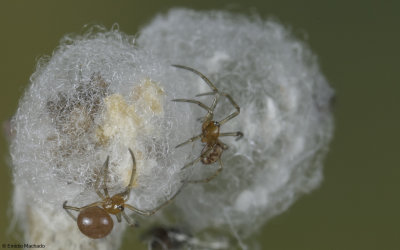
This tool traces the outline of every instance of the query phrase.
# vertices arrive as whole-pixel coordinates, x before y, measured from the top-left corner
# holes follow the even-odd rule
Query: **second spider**
[[[219,167],[214,174],[205,179],[190,181],[195,183],[200,182],[208,182],[217,176],[222,171],[223,167],[221,157],[223,152],[228,149],[228,146],[219,140],[219,137],[228,136],[236,136],[238,141],[243,135],[242,131],[232,132],[220,133],[220,127],[227,122],[240,114],[240,108],[230,95],[224,92],[220,92],[207,77],[195,69],[181,65],[172,65],[172,66],[190,71],[201,77],[213,91],[196,95],[196,97],[200,96],[213,95],[214,97],[213,101],[210,107],[199,101],[188,99],[177,99],[171,100],[177,102],[187,102],[196,104],[207,111],[206,115],[202,120],[202,132],[186,141],[176,146],[177,148],[200,139],[205,145],[201,152],[200,156],[191,162],[187,163],[182,169],[186,168],[200,161],[206,165],[212,164],[218,161],[219,163]],[[222,96],[228,99],[228,100],[236,110],[232,113],[220,121],[214,121],[214,111],[221,95]]]

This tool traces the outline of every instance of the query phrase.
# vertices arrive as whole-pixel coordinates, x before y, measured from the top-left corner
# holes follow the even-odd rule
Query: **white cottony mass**
[[[207,229],[238,232],[243,238],[253,233],[270,218],[284,211],[299,197],[317,187],[322,179],[322,165],[333,131],[333,119],[331,111],[332,90],[320,71],[316,57],[305,44],[276,22],[219,11],[199,12],[177,8],[157,17],[141,31],[136,39],[115,29],[109,31],[95,27],[84,35],[66,36],[51,57],[41,61],[12,121],[13,137],[11,147],[15,189],[14,208],[17,217],[27,219],[23,225],[28,239],[41,239],[35,242],[51,241],[53,233],[73,232],[64,236],[75,241],[71,249],[78,249],[91,241],[80,234],[75,223],[62,208],[63,202],[79,207],[100,200],[94,189],[94,183],[106,158],[110,157],[108,185],[111,194],[120,192],[128,185],[132,166],[128,147],[136,154],[137,170],[128,203],[141,209],[152,209],[173,195],[185,181],[203,179],[213,174],[219,166],[218,162],[207,166],[199,162],[182,170],[183,166],[199,157],[204,146],[200,140],[175,148],[179,144],[201,133],[202,119],[208,111],[192,103],[170,101],[174,99],[195,99],[211,106],[213,95],[195,96],[212,91],[203,79],[192,72],[171,66],[177,64],[194,68],[203,74],[222,92],[228,93],[240,107],[240,114],[222,126],[220,133],[241,131],[245,135],[239,140],[229,136],[219,138],[228,148],[222,154],[223,171],[208,183],[187,185],[169,207],[168,214],[162,211],[147,220],[173,221],[188,228],[193,233]],[[107,241],[96,241],[96,248],[118,247],[126,223],[116,223]],[[228,99],[221,97],[215,109],[214,117],[218,122],[236,110]],[[59,244],[72,241],[58,237]]]

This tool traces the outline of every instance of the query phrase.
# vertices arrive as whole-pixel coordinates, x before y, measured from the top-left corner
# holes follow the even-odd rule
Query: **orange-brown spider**
[[[115,215],[118,222],[121,222],[121,214],[130,226],[138,226],[137,222],[132,222],[130,217],[123,210],[127,208],[141,215],[150,216],[169,203],[178,195],[183,186],[168,200],[151,210],[142,210],[125,203],[129,198],[131,187],[133,183],[136,170],[136,161],[133,152],[129,149],[133,161],[132,172],[129,184],[123,192],[114,195],[110,198],[106,184],[107,180],[108,172],[109,157],[108,156],[102,168],[103,182],[103,186],[104,196],[99,189],[99,177],[97,177],[95,184],[95,190],[101,200],[79,208],[77,207],[67,206],[67,201],[63,202],[63,207],[72,218],[77,221],[78,227],[83,234],[90,238],[96,239],[105,237],[111,232],[114,223],[110,215]],[[77,219],[69,210],[79,211]]]
[[[201,152],[200,156],[191,162],[187,163],[182,169],[186,168],[200,161],[205,165],[212,164],[218,161],[220,166],[214,174],[202,180],[189,181],[194,183],[201,182],[208,182],[217,176],[222,171],[223,167],[221,157],[223,152],[228,149],[228,146],[219,140],[219,137],[226,136],[237,136],[237,140],[243,136],[243,132],[234,132],[220,133],[220,127],[227,122],[240,114],[240,108],[229,94],[219,91],[207,77],[195,69],[181,65],[171,65],[175,67],[191,71],[201,77],[213,91],[196,95],[197,96],[214,95],[213,101],[210,107],[197,100],[185,99],[177,99],[171,100],[177,102],[187,102],[197,104],[208,112],[206,116],[202,120],[202,130],[201,134],[197,135],[182,143],[176,146],[176,148],[180,147],[186,144],[200,139],[205,145]],[[225,96],[236,110],[236,111],[220,121],[213,121],[214,111],[220,96]]]

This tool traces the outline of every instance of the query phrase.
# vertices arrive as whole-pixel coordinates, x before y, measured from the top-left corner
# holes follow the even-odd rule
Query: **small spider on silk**
[[[187,102],[196,104],[207,111],[206,116],[202,120],[202,130],[201,134],[197,135],[182,143],[176,146],[177,148],[200,139],[205,145],[201,152],[200,156],[191,162],[187,163],[182,169],[184,169],[200,161],[206,165],[212,164],[218,161],[219,163],[219,167],[215,173],[207,178],[200,180],[188,181],[192,183],[204,182],[208,182],[215,178],[222,170],[223,168],[221,157],[223,152],[228,149],[228,146],[219,140],[219,137],[228,136],[237,136],[236,140],[240,139],[243,135],[241,131],[235,132],[220,133],[220,127],[227,122],[240,114],[240,108],[229,94],[219,91],[207,77],[195,69],[181,65],[172,65],[172,66],[190,71],[201,77],[213,91],[196,95],[196,97],[209,95],[213,95],[214,97],[213,101],[210,107],[199,101],[188,99],[174,99],[173,102]],[[236,110],[225,118],[220,121],[215,121],[213,118],[214,114],[214,110],[219,100],[220,96],[227,98],[228,100]]]
[[[105,237],[111,232],[114,224],[110,214],[116,216],[118,222],[121,222],[121,215],[130,226],[138,226],[138,223],[134,221],[125,213],[124,209],[127,208],[141,215],[148,216],[152,215],[172,201],[179,193],[183,186],[169,199],[152,210],[142,210],[126,203],[129,199],[130,192],[136,172],[136,163],[134,155],[131,149],[129,151],[133,161],[132,172],[129,184],[124,191],[116,194],[110,197],[106,184],[107,183],[108,173],[109,158],[108,156],[102,168],[103,186],[104,195],[100,190],[99,185],[100,179],[98,175],[95,184],[95,191],[101,200],[79,208],[77,207],[67,206],[67,201],[63,202],[63,207],[66,211],[77,223],[78,227],[83,234],[90,238],[96,239]],[[77,219],[69,210],[79,211]]]

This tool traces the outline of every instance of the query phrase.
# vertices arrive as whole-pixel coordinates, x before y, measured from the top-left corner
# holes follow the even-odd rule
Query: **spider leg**
[[[205,117],[199,117],[195,120],[201,123],[203,123],[205,121]]]
[[[171,101],[178,102],[187,102],[196,104],[208,111],[209,113],[211,112],[212,114],[212,111],[208,106],[203,103],[200,102],[200,101],[188,99],[174,99]]]
[[[65,201],[63,205],[63,207],[69,216],[75,221],[77,221],[77,220],[76,216],[73,215],[69,209],[71,208],[66,208],[70,206],[65,207],[67,206],[66,205],[67,201]],[[77,209],[79,209],[78,207]]]
[[[98,188],[95,188],[95,190],[97,194],[101,199],[105,199],[105,197],[100,191]]]
[[[103,201],[95,202],[80,208],[79,207],[67,206],[67,202],[66,200],[63,204],[63,208],[67,211],[68,210],[72,210],[80,212],[81,211],[87,208],[97,206],[101,206],[103,203]]]
[[[118,222],[120,223],[121,221],[121,213],[115,214],[116,217]]]
[[[219,92],[207,92],[205,93],[197,94],[196,97],[204,96],[209,95],[214,95]]]
[[[219,122],[220,125],[223,125],[225,123],[240,114],[240,108],[230,95],[224,92],[218,92],[222,95],[226,97],[236,110],[236,111],[231,114]]]
[[[132,188],[133,183],[135,178],[136,172],[136,163],[135,159],[134,154],[130,148],[127,149],[129,150],[132,160],[132,171],[129,183],[125,190],[118,195],[125,196],[124,200],[126,201],[129,200],[130,192]]]
[[[100,206],[104,203],[102,201],[98,202],[95,202],[80,208],[71,206],[66,206],[67,202],[66,200],[63,204],[63,207],[67,213],[72,219],[76,221],[77,219],[71,212],[70,210],[78,211],[79,212],[85,209],[91,207]]]
[[[109,160],[109,156],[108,156],[104,164],[103,169],[103,190],[106,197],[110,197],[109,196],[108,190],[106,185],[108,178],[108,174]]]
[[[141,215],[147,216],[151,216],[152,215],[162,208],[171,203],[180,192],[182,190],[186,183],[184,183],[174,195],[169,199],[155,208],[151,210],[142,210],[128,204],[125,204],[125,207]]]
[[[200,72],[190,67],[185,66],[181,65],[177,65],[175,64],[171,66],[173,66],[179,68],[185,69],[190,71],[196,74],[202,78],[214,92],[218,92],[218,90],[210,80],[204,75]]]
[[[176,148],[180,147],[186,144],[197,140],[201,138],[202,134],[198,135],[194,137],[193,137],[186,141],[180,144],[175,147]]]
[[[210,107],[211,112],[208,112],[206,116],[204,117],[204,121],[209,121],[213,119],[213,113],[216,106],[219,98],[219,94],[217,92],[214,98],[213,102]]]
[[[192,165],[193,165],[199,161],[200,161],[202,156],[200,156],[194,160],[193,161],[188,163],[184,165],[185,166],[180,169],[182,170]]]
[[[243,133],[239,131],[237,132],[233,132],[221,133],[219,134],[220,138],[222,136],[237,136],[236,140],[238,140],[242,138],[243,137]]]
[[[240,114],[240,108],[230,95],[224,92],[220,92],[210,80],[204,75],[200,72],[190,67],[181,65],[173,65],[171,66],[188,70],[196,74],[202,78],[209,86],[212,90],[214,92],[212,92],[203,93],[196,96],[210,95],[215,94],[220,94],[226,97],[229,101],[234,107],[237,111],[236,111],[228,116],[224,119],[219,122],[221,125],[225,123]],[[207,115],[207,117],[211,116],[210,111]],[[213,112],[213,108],[209,108],[212,110]],[[214,101],[216,102],[217,97]]]
[[[105,199],[105,197],[101,192],[99,188],[99,182],[100,180],[99,175],[97,175],[95,183],[95,191],[97,194],[101,199]],[[109,157],[108,155],[107,158],[104,164],[103,164],[102,171],[104,171],[103,169],[106,168],[107,165],[108,167]]]
[[[196,163],[201,160],[202,156],[203,157],[213,150],[213,147],[209,147],[209,149],[208,149],[197,158],[191,162],[188,163],[184,165],[184,167],[180,170],[182,170]],[[204,146],[207,147],[207,146],[208,145]]]
[[[132,220],[123,210],[121,213],[123,217],[129,226],[133,227],[137,227],[140,225],[135,221],[133,219],[133,223]]]
[[[187,181],[190,183],[207,183],[213,179],[220,174],[223,169],[223,167],[221,159],[219,159],[220,166],[213,175],[210,176],[204,179],[200,180]]]

